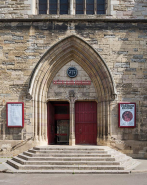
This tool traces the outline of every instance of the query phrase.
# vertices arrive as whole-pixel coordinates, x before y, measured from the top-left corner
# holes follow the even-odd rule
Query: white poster
[[[16,126],[17,128],[17,126],[21,127],[23,126],[22,111],[22,104],[12,104],[14,103],[6,105],[8,106],[7,109],[8,123],[7,123],[9,128],[9,126],[12,127],[10,126],[14,127]]]
[[[133,104],[124,104],[126,103],[122,104],[124,103],[120,104],[120,127],[135,127],[135,104],[131,103]]]

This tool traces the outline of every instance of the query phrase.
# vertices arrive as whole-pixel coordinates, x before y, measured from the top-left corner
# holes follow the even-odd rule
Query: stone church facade
[[[76,102],[95,102],[96,104],[96,135],[94,144],[99,145],[108,145],[132,156],[137,157],[147,157],[146,153],[141,152],[147,145],[147,0],[131,0],[81,1],[72,0],[66,1],[61,1],[17,0],[0,0],[0,114],[0,155],[15,155],[32,147],[40,145],[54,144],[54,139],[49,139],[51,134],[57,135],[54,124],[55,120],[50,119],[51,114],[55,117],[53,110],[50,113],[51,106],[68,104],[69,108],[69,126],[68,141],[69,145],[79,144],[77,130],[78,121],[76,117]],[[118,128],[118,102],[132,102],[136,103],[136,128]],[[24,128],[11,128],[7,127],[7,114],[6,106],[7,102],[24,102]],[[78,73],[75,78],[70,78],[67,74],[67,70],[71,67],[77,68]],[[90,144],[84,142],[80,144]]]

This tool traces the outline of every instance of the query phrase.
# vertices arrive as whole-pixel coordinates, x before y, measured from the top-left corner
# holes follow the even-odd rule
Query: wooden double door
[[[76,144],[85,144],[96,145],[97,141],[97,103],[93,101],[89,102],[80,101],[75,103],[75,134]],[[61,142],[66,142],[69,138],[69,125],[70,125],[69,121],[70,117],[69,112],[70,112],[68,103],[65,104],[61,103],[61,104],[54,102],[49,102],[48,105],[48,144],[58,144]]]

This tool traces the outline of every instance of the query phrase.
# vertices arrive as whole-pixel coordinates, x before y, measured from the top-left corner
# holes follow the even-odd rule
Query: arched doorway
[[[97,144],[99,139],[99,138],[106,139],[110,133],[110,124],[109,113],[110,101],[114,100],[115,94],[116,94],[114,82],[110,72],[106,64],[96,51],[88,44],[83,40],[73,35],[66,38],[61,41],[48,50],[38,63],[35,68],[30,79],[29,92],[33,99],[34,119],[34,131],[35,139],[40,141],[40,143],[45,140],[46,144],[48,140],[47,131],[47,102],[51,99],[55,101],[68,101],[70,105],[70,122],[69,145],[75,145],[75,102],[83,99],[75,95],[73,91],[68,92],[66,97],[65,95],[62,99],[54,97],[49,97],[48,94],[51,85],[55,77],[59,70],[71,61],[73,61],[79,65],[86,73],[90,79],[95,89],[96,95],[94,99],[88,97],[86,101],[97,101]]]

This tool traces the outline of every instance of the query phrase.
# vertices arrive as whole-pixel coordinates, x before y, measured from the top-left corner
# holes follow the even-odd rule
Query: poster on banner
[[[119,113],[118,111],[119,118],[118,120],[119,122],[119,127],[127,128],[131,127],[129,128],[133,128],[136,127],[136,103],[119,103],[118,106],[119,106],[118,109]]]
[[[24,125],[24,106],[23,102],[16,102],[18,103],[14,102],[12,102],[7,103],[7,127],[23,127]]]

